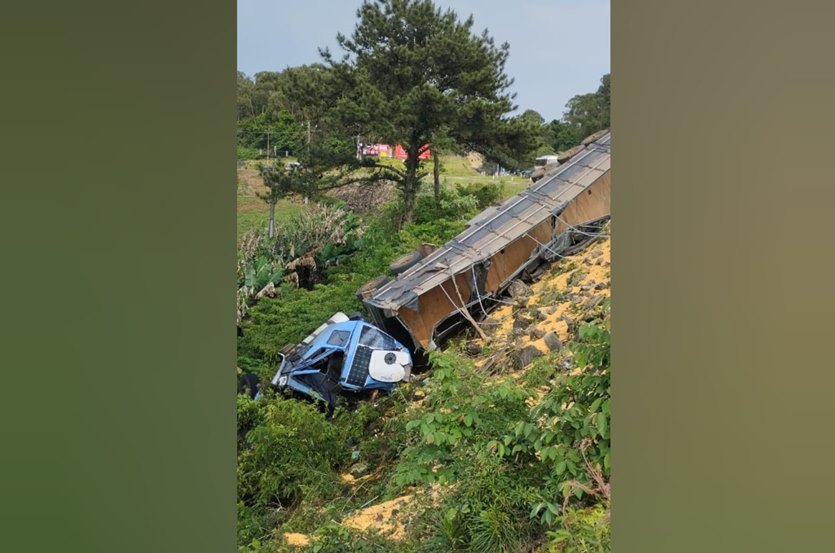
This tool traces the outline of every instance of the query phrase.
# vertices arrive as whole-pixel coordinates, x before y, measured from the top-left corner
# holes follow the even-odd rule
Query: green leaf
[[[607,418],[606,414],[601,412],[597,416],[597,424],[599,431],[601,437],[606,438],[608,429],[607,424]]]

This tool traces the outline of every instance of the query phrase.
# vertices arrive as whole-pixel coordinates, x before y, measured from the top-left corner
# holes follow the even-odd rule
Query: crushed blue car
[[[299,344],[291,347],[281,354],[278,368],[271,382],[274,387],[280,390],[289,389],[299,394],[320,400],[334,406],[340,393],[359,394],[363,392],[377,390],[389,393],[398,383],[410,380],[412,367],[412,358],[408,348],[378,328],[359,318],[350,318],[341,312],[336,314]]]

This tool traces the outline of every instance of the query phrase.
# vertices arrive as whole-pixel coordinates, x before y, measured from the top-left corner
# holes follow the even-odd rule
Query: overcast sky
[[[507,74],[516,80],[511,91],[518,93],[515,102],[521,111],[534,108],[548,121],[561,117],[566,103],[573,95],[596,91],[601,76],[610,71],[610,0],[436,0],[437,6],[454,9],[462,20],[472,13],[475,23],[473,30],[479,34],[486,27],[499,45],[504,42],[510,43],[510,54],[506,67]],[[356,22],[356,11],[362,0],[238,0],[238,69],[250,76],[260,71],[279,71],[287,67],[319,62],[317,47],[328,47],[338,54],[335,38],[338,31],[350,36]]]

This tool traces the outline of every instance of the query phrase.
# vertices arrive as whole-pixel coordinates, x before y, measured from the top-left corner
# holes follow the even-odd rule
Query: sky
[[[486,28],[497,44],[510,43],[510,54],[504,71],[516,81],[509,90],[516,93],[517,113],[533,108],[547,121],[560,118],[569,99],[575,95],[596,91],[603,75],[610,72],[610,0],[434,0],[439,7],[453,9],[462,20],[472,13],[474,20],[473,32],[479,33]],[[327,47],[340,54],[335,38],[338,32],[350,36],[357,21],[356,12],[363,0],[237,0],[237,69],[250,76],[261,71],[279,71],[289,67],[319,62],[318,48]]]

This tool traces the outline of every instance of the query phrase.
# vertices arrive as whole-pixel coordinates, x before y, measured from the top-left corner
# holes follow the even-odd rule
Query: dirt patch
[[[310,544],[310,540],[307,535],[299,533],[285,533],[284,538],[288,545],[295,547],[304,547]]]
[[[239,168],[237,172],[237,178],[239,183],[251,194],[262,193],[266,191],[266,187],[261,176],[259,171],[257,169]]]
[[[404,520],[407,515],[406,511],[413,498],[413,495],[405,495],[398,498],[362,509],[354,513],[343,521],[344,526],[363,531],[371,529],[398,541],[405,537],[405,531]]]
[[[368,185],[356,184],[339,188],[330,192],[330,195],[345,202],[351,211],[358,213],[373,213],[379,211],[383,204],[389,201],[395,196],[396,189],[393,183],[386,182]]]
[[[413,503],[426,497],[435,506],[441,497],[442,492],[452,488],[444,488],[436,484],[426,489],[422,492],[418,492],[419,497],[409,494],[358,510],[342,521],[343,526],[362,531],[372,530],[394,541],[401,541],[405,538],[407,528],[412,518],[419,510],[414,508]]]
[[[475,152],[469,152],[467,155],[467,161],[470,166],[475,170],[479,170],[484,164],[485,159],[483,155],[479,153]]]

